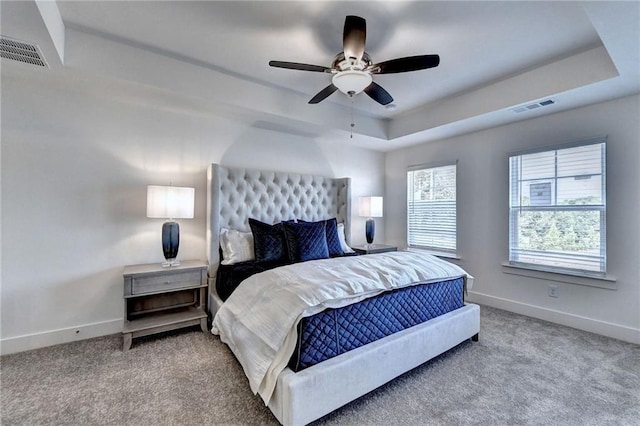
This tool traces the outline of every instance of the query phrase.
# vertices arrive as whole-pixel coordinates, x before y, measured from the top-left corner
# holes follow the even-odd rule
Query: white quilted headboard
[[[207,254],[209,263],[210,291],[215,288],[214,278],[219,264],[219,233],[221,228],[235,229],[246,232],[250,231],[247,219],[252,218],[268,223],[275,223],[293,218],[314,221],[336,217],[339,223],[344,223],[347,242],[350,235],[350,178],[336,178],[281,172],[265,171],[223,167],[217,164],[210,164],[207,175]]]

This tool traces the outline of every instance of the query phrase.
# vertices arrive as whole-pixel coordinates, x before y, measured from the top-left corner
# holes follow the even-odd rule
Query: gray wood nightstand
[[[353,246],[352,247],[353,250],[360,254],[368,254],[388,252],[397,251],[397,247],[388,245],[380,244],[365,244],[367,245]]]
[[[123,339],[123,352],[130,348],[133,338],[140,337],[193,325],[200,325],[203,332],[207,331],[206,297],[207,283],[207,263],[200,261],[181,261],[180,266],[162,267],[160,263],[125,266],[124,271],[124,316]]]

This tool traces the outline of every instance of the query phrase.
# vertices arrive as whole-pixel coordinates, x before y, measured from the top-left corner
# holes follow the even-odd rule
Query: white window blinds
[[[407,207],[408,247],[433,249],[439,251],[455,253],[456,249],[456,163],[433,167],[421,167],[407,171]]]
[[[534,265],[542,269],[586,273],[604,273],[606,269],[606,249],[605,226],[606,200],[605,155],[606,140],[601,138],[555,149],[510,156],[510,262],[516,264]]]

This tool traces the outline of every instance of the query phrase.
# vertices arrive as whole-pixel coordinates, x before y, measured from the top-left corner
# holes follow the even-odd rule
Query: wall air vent
[[[40,49],[37,45],[22,41],[17,40],[1,35],[0,36],[0,57],[21,62],[44,67],[49,68],[49,67]]]
[[[530,111],[538,108],[555,104],[555,101],[551,99],[546,100],[534,103],[513,108],[510,110],[516,113],[520,113]]]

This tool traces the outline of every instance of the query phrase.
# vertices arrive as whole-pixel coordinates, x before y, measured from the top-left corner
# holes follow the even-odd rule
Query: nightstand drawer
[[[131,295],[141,294],[152,293],[176,289],[192,287],[201,285],[201,277],[202,275],[200,270],[190,270],[192,271],[175,272],[171,274],[167,274],[146,276],[132,277],[131,282]]]

